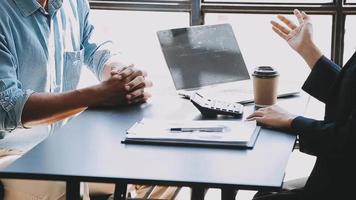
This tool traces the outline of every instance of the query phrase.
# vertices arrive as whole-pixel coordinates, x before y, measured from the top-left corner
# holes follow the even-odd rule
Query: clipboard
[[[229,148],[244,148],[249,149],[253,148],[258,137],[261,127],[257,126],[255,122],[237,121],[211,120],[183,121],[164,120],[154,119],[143,119],[135,124],[127,130],[127,134],[122,142],[128,144],[142,144],[163,145],[186,146],[224,147]],[[211,127],[221,126],[225,127],[225,132],[198,132],[194,131],[190,132],[177,132],[171,131],[171,127],[194,127],[192,128],[200,127],[204,128]]]

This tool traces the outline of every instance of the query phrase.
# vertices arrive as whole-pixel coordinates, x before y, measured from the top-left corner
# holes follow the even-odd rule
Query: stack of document
[[[241,147],[252,148],[260,131],[260,127],[256,126],[256,122],[238,121],[206,120],[194,121],[176,121],[168,120],[148,119],[144,119],[139,122],[135,123],[127,132],[126,136],[123,142],[126,143],[151,143],[160,144],[183,145],[197,145],[220,146]]]

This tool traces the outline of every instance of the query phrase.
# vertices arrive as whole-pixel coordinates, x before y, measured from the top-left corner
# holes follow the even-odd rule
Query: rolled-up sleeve
[[[24,106],[26,102],[29,97],[33,92],[32,90],[23,90],[20,82],[17,78],[16,69],[16,63],[14,58],[6,46],[5,37],[0,34],[0,131],[12,131],[18,127],[22,127],[21,118],[22,113]]]
[[[94,27],[90,22],[89,16],[90,10],[89,4],[86,0],[82,0],[79,6],[83,8],[79,11],[82,13],[81,25],[82,23],[82,45],[84,49],[84,64],[97,76],[100,81],[103,70],[105,64],[113,54],[111,53],[112,41],[106,41],[99,43],[93,41]]]

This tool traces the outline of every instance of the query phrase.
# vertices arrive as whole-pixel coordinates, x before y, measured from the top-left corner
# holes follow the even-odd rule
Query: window
[[[96,41],[101,41],[112,40],[115,44],[116,52],[121,52],[126,59],[130,61],[135,61],[134,64],[148,71],[153,80],[160,80],[169,78],[171,77],[152,77],[163,73],[157,73],[157,70],[166,70],[165,63],[156,34],[156,30],[161,30],[178,27],[184,27],[189,26],[189,14],[184,12],[158,12],[136,11],[124,11],[102,10],[92,10],[90,19],[95,28],[95,32],[94,36]],[[83,69],[83,74],[80,84],[80,88],[97,82],[91,73],[87,69]]]
[[[332,3],[334,1],[330,0],[297,0],[299,1],[293,0],[206,0],[206,2],[227,2],[244,3],[294,3],[303,4],[301,3],[312,4],[328,3]]]
[[[295,73],[306,75],[307,71],[304,61],[283,41],[271,31],[269,20],[277,14],[284,13],[290,14],[294,8],[299,8],[312,15],[316,41],[325,55],[329,56],[337,63],[341,65],[349,58],[355,49],[356,42],[353,36],[356,31],[351,24],[355,24],[356,0],[235,0],[119,0],[103,1],[99,0],[91,0],[90,3],[93,10],[93,21],[100,30],[103,36],[114,37],[121,50],[131,55],[136,55],[135,62],[141,66],[165,66],[164,61],[155,34],[155,30],[192,25],[222,23],[232,23],[239,43],[245,55],[246,63],[250,69],[258,65],[266,64],[278,67],[287,78],[290,73],[292,78]],[[123,28],[111,30],[112,19]],[[346,14],[346,26],[345,28],[343,21]],[[298,67],[285,67],[292,64]],[[250,36],[258,32],[259,36]],[[273,45],[273,52],[268,46]],[[284,59],[278,59],[282,54]],[[164,67],[159,70],[167,70]],[[100,18],[105,20],[95,20]],[[298,69],[302,71],[293,71]]]
[[[346,3],[356,3],[356,0],[346,0]]]
[[[356,50],[356,36],[355,38],[356,33],[356,29],[355,25],[356,21],[356,15],[351,15],[346,17],[345,26],[345,32],[344,45],[345,43],[344,50],[344,58],[345,64],[353,54]]]
[[[309,68],[301,57],[287,45],[289,44],[271,30],[270,20],[275,19],[275,15],[259,14],[225,14],[207,13],[205,19],[206,24],[223,23],[230,23],[232,26],[246,63],[251,74],[254,67],[261,65],[270,65],[276,67],[279,71],[281,75],[280,78],[283,79],[297,81],[301,83],[306,77],[309,72]],[[331,32],[332,16],[323,15],[312,16],[314,27],[314,34],[316,42],[326,56],[330,56],[331,52]],[[295,16],[286,16],[293,20]]]

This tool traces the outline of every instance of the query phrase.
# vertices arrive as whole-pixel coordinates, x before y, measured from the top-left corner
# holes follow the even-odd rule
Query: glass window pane
[[[129,2],[160,2],[164,3],[169,2],[188,2],[191,0],[130,0]],[[127,0],[115,0],[113,1],[124,2],[128,2]],[[106,1],[107,3],[107,0],[95,0],[98,1]],[[89,2],[91,1],[93,0],[89,0]]]
[[[344,55],[343,59],[345,64],[355,52],[356,50],[356,36],[355,38],[356,33],[356,29],[355,25],[356,21],[356,16],[354,15],[350,15],[346,17],[345,26],[344,46]]]
[[[204,0],[207,2],[225,2],[246,3],[297,3],[301,4],[303,3],[312,4],[327,3],[331,3],[334,1],[332,0],[297,0],[299,1],[291,0]],[[356,1],[356,0],[350,0],[352,1]]]
[[[280,72],[282,80],[292,80],[302,84],[310,71],[307,65],[304,61],[295,51],[291,49],[287,43],[271,30],[270,20],[276,19],[275,15],[269,15],[265,14],[261,15],[253,14],[212,14],[206,14],[205,22],[208,24],[225,23],[230,23],[234,30],[237,40],[250,73],[250,75],[254,67],[261,65],[270,65],[276,67]],[[326,56],[330,57],[331,45],[331,30],[332,16],[311,16],[314,26],[314,37],[317,44]],[[288,16],[291,20],[295,18],[291,16]]]
[[[114,43],[115,51],[120,53],[128,60],[133,62],[138,67],[147,70],[152,80],[156,80],[169,79],[171,82],[170,76],[160,77],[154,77],[163,74],[169,75],[169,72],[164,60],[156,34],[156,31],[165,29],[189,26],[189,13],[179,12],[180,13],[170,12],[155,12],[133,11],[91,10],[91,14],[90,19],[95,28],[95,32],[94,37],[95,41],[101,41],[112,40]],[[96,83],[95,79],[87,69],[83,70],[80,87],[86,86],[91,84]],[[167,70],[167,73],[158,72],[161,70]],[[157,88],[158,84],[154,86]]]

